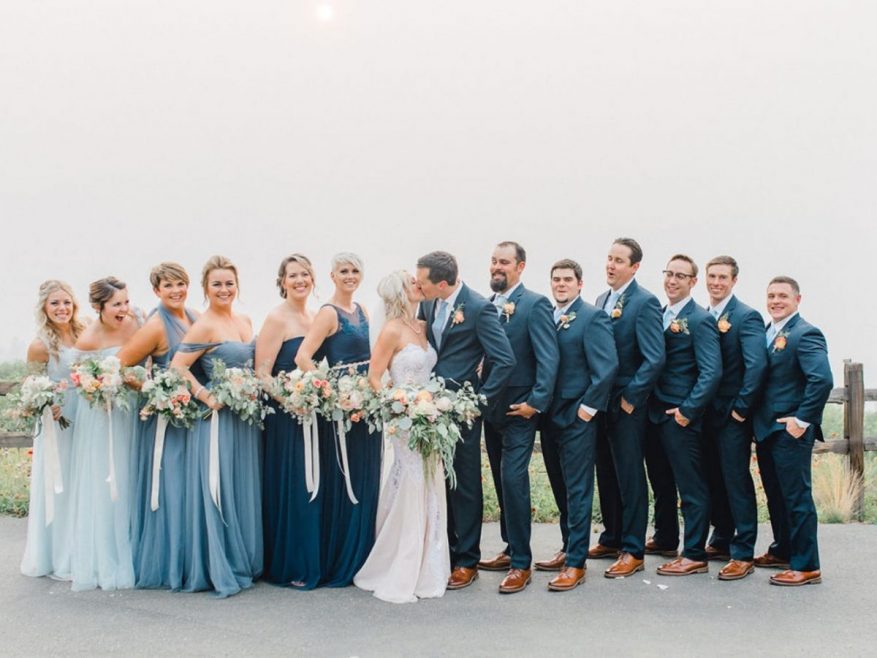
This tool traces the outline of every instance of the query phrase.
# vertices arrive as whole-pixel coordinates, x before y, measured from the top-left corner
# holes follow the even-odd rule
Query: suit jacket
[[[583,405],[602,411],[606,410],[618,367],[618,358],[610,318],[601,310],[577,297],[567,311],[567,317],[575,312],[575,317],[565,328],[561,322],[556,323],[557,340],[559,351],[559,364],[557,380],[550,409],[546,419],[556,427],[564,428],[576,423],[579,406]]]
[[[432,326],[436,308],[435,299],[421,302],[419,317],[426,321],[428,340],[437,351],[438,359],[434,371],[436,375],[444,378],[452,391],[468,381],[490,400],[498,395],[504,388],[515,365],[515,359],[505,333],[501,328],[494,305],[462,283],[454,308],[449,310],[447,322],[442,336],[441,347],[437,346]],[[490,366],[490,376],[480,380],[476,371],[482,360]],[[464,320],[458,324],[454,322],[455,310],[461,310]]]
[[[613,397],[621,395],[636,408],[645,404],[660,374],[665,362],[665,346],[662,331],[662,318],[661,305],[655,296],[633,280],[615,305],[620,309],[620,316],[611,319],[619,364],[618,372],[613,389]],[[596,306],[602,310],[610,293],[608,290],[597,298]]]
[[[823,440],[821,426],[823,410],[833,386],[833,379],[828,359],[827,344],[821,331],[797,315],[789,321],[768,349],[768,373],[761,402],[757,407],[753,419],[753,427],[756,440],[762,441],[775,432],[783,429],[785,425],[775,422],[780,417],[794,417],[813,426],[816,440]],[[786,343],[783,347],[780,335]]]
[[[672,323],[664,332],[666,351],[666,363],[653,392],[649,413],[652,423],[661,423],[672,419],[664,412],[671,407],[678,407],[681,413],[696,427],[705,410],[715,394],[722,378],[722,357],[716,319],[691,299],[679,312],[674,320],[681,329],[674,333]]]
[[[722,378],[716,395],[710,407],[719,415],[724,417],[735,411],[744,418],[750,418],[755,405],[761,393],[767,370],[767,351],[765,347],[765,337],[764,324],[760,313],[740,301],[732,295],[719,319],[718,324],[722,357]]]
[[[553,319],[553,308],[547,297],[528,290],[521,283],[514,291],[508,301],[515,305],[514,314],[498,316],[499,323],[507,336],[516,362],[504,395],[495,398],[494,403],[489,405],[488,416],[497,421],[504,419],[509,404],[524,401],[541,412],[548,411],[555,385],[559,358],[556,331]],[[485,363],[483,373],[485,377],[491,377],[494,365]],[[497,313],[495,305],[492,312]]]

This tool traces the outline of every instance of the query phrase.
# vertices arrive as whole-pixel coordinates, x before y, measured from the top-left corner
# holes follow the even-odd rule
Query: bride
[[[414,602],[419,598],[443,597],[450,571],[447,531],[444,471],[441,462],[425,472],[422,455],[407,448],[407,435],[392,437],[394,461],[379,495],[375,543],[365,563],[354,578],[354,584],[361,589],[372,591],[377,598],[394,603]],[[410,274],[399,270],[384,278],[377,288],[384,306],[384,324],[373,347],[369,370],[369,380],[374,390],[380,390],[386,371],[394,384],[426,384],[437,359],[436,351],[427,342],[424,322],[415,319],[416,306],[422,298]]]

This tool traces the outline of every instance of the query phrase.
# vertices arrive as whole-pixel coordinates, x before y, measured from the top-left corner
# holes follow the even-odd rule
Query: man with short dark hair
[[[703,431],[703,443],[711,503],[711,519],[714,530],[706,548],[707,558],[729,560],[717,575],[720,580],[739,580],[752,573],[757,526],[757,503],[750,470],[752,446],[752,413],[762,387],[767,364],[762,315],[738,299],[733,292],[739,272],[737,261],[729,256],[718,256],[706,265],[706,283],[710,299],[708,310],[718,324],[722,357],[722,378],[716,395],[706,410]]]
[[[516,362],[507,338],[501,326],[493,305],[458,279],[457,260],[448,252],[435,251],[418,259],[416,278],[418,287],[426,298],[420,309],[420,318],[426,321],[427,337],[439,356],[434,372],[452,389],[469,382],[490,401],[500,394],[512,372]],[[471,428],[461,427],[462,441],[457,445],[454,463],[458,486],[448,491],[448,530],[452,572],[448,584],[448,589],[459,589],[470,585],[478,576],[477,565],[480,558],[480,541],[483,504],[481,482],[481,453],[480,446],[482,419],[478,418]],[[487,371],[481,385],[478,370],[483,360]]]
[[[664,288],[668,301],[663,316],[666,362],[649,402],[649,432],[645,450],[647,470],[655,496],[655,542],[662,551],[675,550],[679,534],[676,489],[681,497],[684,522],[684,543],[682,556],[658,567],[657,574],[667,576],[682,576],[708,572],[705,547],[709,526],[709,492],[704,472],[701,441],[702,417],[721,381],[722,361],[718,329],[713,317],[694,302],[690,294],[697,282],[698,267],[691,258],[681,253],[671,258],[664,271]]]
[[[623,578],[643,569],[645,535],[648,522],[648,492],[643,462],[648,398],[664,364],[665,348],[662,332],[660,303],[655,296],[637,283],[635,276],[641,264],[643,253],[638,243],[630,238],[618,238],[610,247],[606,265],[606,276],[610,289],[598,297],[595,304],[610,318],[619,366],[606,412],[598,433],[596,472],[604,530],[596,546],[590,549],[588,557],[592,559],[611,558],[616,561],[603,573],[608,578]]]
[[[508,241],[498,244],[493,251],[490,268],[490,285],[495,294],[491,299],[502,328],[506,333],[517,363],[504,391],[489,401],[484,424],[485,442],[500,509],[500,523],[502,539],[507,542],[506,549],[494,558],[479,562],[479,568],[490,570],[509,570],[499,587],[500,594],[522,591],[530,581],[532,556],[530,545],[531,529],[531,500],[528,468],[534,444],[539,414],[548,410],[554,391],[558,365],[558,349],[551,305],[547,298],[529,290],[520,282],[526,263],[526,253],[519,243]],[[494,365],[485,363],[484,375],[490,377]]]
[[[559,513],[563,547],[552,559],[536,563],[536,569],[561,572],[547,584],[551,591],[571,590],[584,581],[589,543],[594,482],[595,449],[598,424],[606,408],[617,370],[618,362],[611,322],[603,310],[581,300],[582,270],[577,262],[565,258],[552,266],[550,283],[555,303],[554,318],[560,357],[558,375],[551,406],[540,421],[542,455]]]
[[[821,425],[823,411],[833,385],[825,338],[820,330],[804,320],[798,312],[801,297],[799,284],[792,277],[780,276],[772,280],[767,289],[767,308],[771,319],[765,337],[768,353],[768,372],[762,399],[755,412],[753,422],[759,466],[768,503],[773,539],[768,551],[754,560],[755,566],[786,569],[770,578],[774,585],[797,586],[822,582],[817,541],[817,516],[811,489],[811,463],[814,440],[823,440]]]

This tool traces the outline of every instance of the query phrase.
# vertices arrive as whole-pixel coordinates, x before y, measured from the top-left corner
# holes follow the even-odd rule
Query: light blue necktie
[[[437,348],[440,347],[448,315],[448,302],[444,300],[438,300],[438,306],[432,326]]]
[[[770,347],[776,336],[778,332],[776,330],[775,325],[771,324],[768,328],[766,334],[766,347]]]
[[[668,306],[665,310],[663,316],[663,329],[666,331],[670,325],[675,315],[674,311]]]
[[[562,315],[563,315],[562,311],[559,307],[554,309],[554,320],[555,324],[559,322]]]
[[[607,299],[603,309],[606,313],[606,314],[611,316],[612,311],[616,305],[619,295],[617,292],[613,291],[607,296]]]
[[[501,294],[497,294],[493,302],[497,309],[498,316],[503,314],[503,308],[507,301],[507,297]]]
[[[711,311],[711,313],[715,319],[719,320],[719,311],[715,308],[714,307]]]

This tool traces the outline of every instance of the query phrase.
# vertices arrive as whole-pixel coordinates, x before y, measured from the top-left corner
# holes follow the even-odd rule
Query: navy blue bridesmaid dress
[[[348,494],[344,475],[341,469],[340,448],[334,423],[322,422],[321,427],[321,485],[323,500],[321,539],[321,555],[323,571],[323,585],[330,587],[343,587],[351,584],[354,576],[364,563],[374,543],[377,506],[380,483],[382,442],[380,432],[369,433],[365,422],[355,423],[347,434],[346,441],[350,479],[354,496],[358,502],[354,504]],[[330,366],[369,361],[370,354],[368,321],[358,304],[353,314],[333,305],[325,305],[334,308],[338,317],[338,331],[323,342],[322,350]],[[367,371],[367,363],[357,367],[363,372]]]
[[[263,517],[265,556],[264,578],[271,583],[307,590],[317,587],[321,580],[320,528],[323,499],[321,486],[312,502],[305,483],[305,455],[302,427],[295,418],[274,404],[275,412],[266,419],[263,477]],[[304,337],[296,337],[283,341],[272,370],[273,377],[282,371],[290,372],[295,369],[294,359]]]

